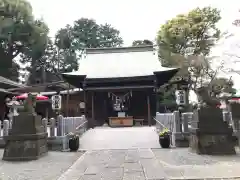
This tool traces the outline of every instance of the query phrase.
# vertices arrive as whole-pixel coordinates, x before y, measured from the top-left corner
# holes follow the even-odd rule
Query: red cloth
[[[26,93],[23,94],[18,96],[16,96],[17,101],[18,100],[22,100],[27,98],[28,96],[28,94]],[[38,100],[48,100],[49,98],[45,96],[39,95],[37,95],[36,98]]]

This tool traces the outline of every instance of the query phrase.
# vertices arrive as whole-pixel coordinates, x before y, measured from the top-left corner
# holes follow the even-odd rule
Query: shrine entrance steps
[[[135,127],[115,128],[103,127],[105,126],[101,127],[97,127],[93,129],[89,129],[88,131],[84,133],[80,140],[80,148],[84,150],[91,150],[112,149],[126,149],[147,148],[160,148],[159,142],[158,141],[158,137],[155,128],[155,126],[149,127]]]

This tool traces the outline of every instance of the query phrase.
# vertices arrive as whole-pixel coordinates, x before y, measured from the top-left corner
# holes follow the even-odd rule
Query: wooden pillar
[[[95,95],[93,91],[92,94],[92,101],[91,99],[92,103],[92,120],[95,121],[95,116],[94,103],[94,95]]]
[[[148,93],[147,96],[147,105],[148,119],[148,125],[151,126],[151,117],[150,104],[150,97]]]
[[[158,94],[159,96],[158,89],[158,88],[155,88],[156,104],[156,112],[159,112],[160,103],[159,101],[159,97]]]
[[[67,97],[67,107],[66,105],[67,109],[66,115],[68,118],[69,114],[69,97],[70,91],[69,93],[70,88],[70,84],[68,84]]]
[[[84,114],[86,119],[87,119],[88,123],[87,127],[88,125],[87,129],[93,128],[93,124],[91,118],[88,117],[88,112],[87,107],[88,109],[88,101],[87,100],[88,92],[84,89],[83,88],[84,92],[84,104],[85,102]]]
[[[87,96],[86,91],[84,88],[83,92],[84,90],[84,103],[85,105],[84,110],[84,114],[87,119],[87,99],[86,94]]]

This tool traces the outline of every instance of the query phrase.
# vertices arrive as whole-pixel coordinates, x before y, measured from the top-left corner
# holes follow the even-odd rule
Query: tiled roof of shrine
[[[175,68],[170,68],[162,67],[158,57],[156,49],[152,46],[140,46],[138,47],[128,47],[110,48],[106,48],[86,49],[86,53],[83,56],[79,63],[79,67],[78,71],[67,73],[64,74],[68,75],[77,76],[82,75],[86,75],[86,79],[103,78],[108,78],[127,77],[148,76],[153,74],[158,71],[167,71]]]

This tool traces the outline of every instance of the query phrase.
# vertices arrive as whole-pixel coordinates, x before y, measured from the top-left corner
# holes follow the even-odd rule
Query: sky
[[[144,39],[154,40],[157,32],[162,24],[163,24],[168,20],[180,13],[186,13],[192,9],[197,7],[201,7],[210,5],[219,8],[222,12],[223,19],[220,25],[224,28],[229,25],[240,7],[240,1],[234,0],[229,1],[221,0],[223,1],[215,0],[121,0],[123,1],[115,0],[43,0],[28,0],[32,5],[35,17],[39,18],[43,18],[50,28],[50,36],[53,37],[57,30],[68,24],[72,24],[76,20],[83,17],[95,19],[98,23],[108,23],[119,30],[124,41],[125,45],[130,45],[133,40]]]
[[[240,1],[238,0],[193,0],[121,0],[123,1],[115,0],[41,0],[28,0],[32,5],[34,14],[36,18],[43,18],[50,28],[50,37],[53,37],[58,29],[62,28],[68,24],[72,24],[76,20],[83,17],[86,18],[93,18],[99,23],[108,23],[120,31],[120,34],[124,41],[125,46],[131,45],[134,40],[141,40],[145,39],[154,40],[156,36],[157,32],[160,28],[160,26],[170,19],[181,13],[186,13],[192,9],[198,7],[210,6],[215,7],[221,10],[222,19],[219,24],[220,29],[223,31],[231,29],[233,20],[237,17],[239,17]],[[227,45],[222,45],[214,50],[214,55],[222,56],[222,51],[227,50],[228,51],[232,49],[231,44],[231,39]],[[233,78],[238,82],[239,75]],[[240,45],[240,34],[237,40]],[[237,86],[240,90],[240,80]]]

